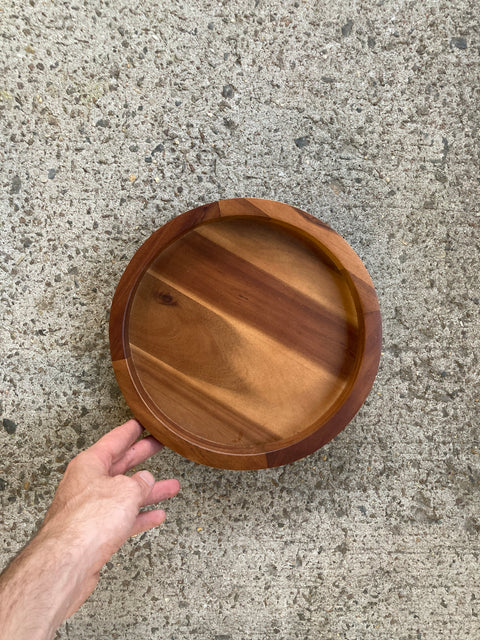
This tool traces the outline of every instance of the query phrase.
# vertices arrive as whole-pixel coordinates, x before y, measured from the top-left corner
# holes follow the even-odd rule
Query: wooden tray
[[[288,204],[260,199],[232,199],[207,204],[182,214],[160,228],[142,245],[128,265],[115,292],[110,315],[110,343],[113,366],[121,389],[136,418],[162,443],[194,461],[221,468],[250,469],[273,467],[291,462],[317,450],[346,426],[364,402],[377,373],[381,344],[381,320],[376,294],[367,270],[352,248],[332,229],[310,215]]]

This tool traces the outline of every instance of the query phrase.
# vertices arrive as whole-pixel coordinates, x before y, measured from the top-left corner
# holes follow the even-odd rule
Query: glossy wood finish
[[[112,360],[117,379],[129,406],[148,431],[169,447],[194,461],[222,468],[243,469],[265,468],[288,463],[315,451],[342,430],[359,409],[371,387],[377,371],[381,342],[381,322],[377,298],[370,278],[360,258],[339,235],[311,215],[285,204],[262,199],[233,199],[212,203],[182,214],[155,232],[138,250],[123,275],[115,293],[110,316],[110,340]]]

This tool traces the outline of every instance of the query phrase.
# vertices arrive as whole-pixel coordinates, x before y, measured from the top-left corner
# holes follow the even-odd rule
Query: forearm
[[[0,577],[0,640],[50,640],[58,627],[66,617],[78,583],[79,575],[79,563],[75,557],[75,549],[70,549],[62,542],[46,535],[41,531],[10,565]]]

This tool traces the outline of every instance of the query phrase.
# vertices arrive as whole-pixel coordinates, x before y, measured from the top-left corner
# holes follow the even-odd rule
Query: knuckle
[[[141,488],[137,482],[126,476],[118,476],[113,479],[115,483],[115,492],[117,495],[127,499],[136,500],[141,492]]]

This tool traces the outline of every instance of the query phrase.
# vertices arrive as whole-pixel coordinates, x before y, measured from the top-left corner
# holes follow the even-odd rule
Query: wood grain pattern
[[[281,203],[257,199],[238,199],[216,202],[182,214],[154,233],[134,256],[121,279],[111,307],[110,340],[113,365],[125,399],[143,425],[163,443],[195,461],[219,467],[243,469],[268,467],[288,463],[314,451],[337,434],[360,408],[374,380],[380,355],[381,323],[376,293],[364,265],[347,243],[330,228],[304,212]]]

